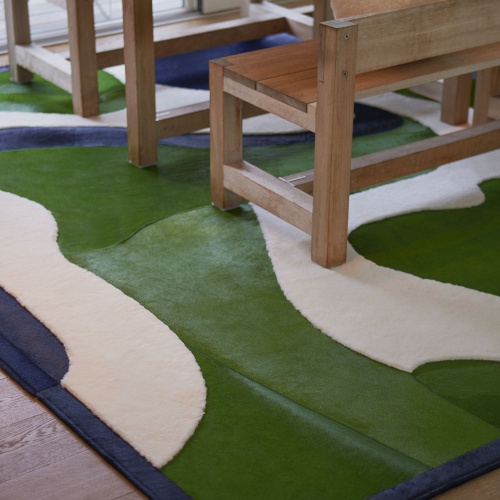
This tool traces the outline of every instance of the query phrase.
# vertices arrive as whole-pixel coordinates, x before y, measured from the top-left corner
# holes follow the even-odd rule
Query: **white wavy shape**
[[[371,358],[399,369],[411,372],[419,365],[432,361],[458,359],[500,360],[500,298],[463,287],[427,280],[376,265],[358,254],[350,246],[347,264],[331,269],[324,269],[310,261],[310,237],[258,207],[255,208],[278,281],[286,297],[309,321],[326,334],[346,346]],[[446,209],[471,207],[484,202],[484,195],[478,186],[483,180],[500,177],[500,150],[442,167],[428,174],[354,194],[350,199],[349,232],[363,224],[400,214],[429,209]],[[407,115],[416,109],[421,120],[438,132],[450,131],[454,128],[440,125],[435,114],[439,109],[438,104],[406,98],[384,96],[369,103]]]
[[[433,130],[436,134],[441,135],[457,131],[463,128],[462,126],[453,126],[440,121],[439,119],[441,107],[439,103],[433,101],[409,97],[395,93],[387,93],[360,100],[359,102],[367,105],[371,105],[399,115],[408,117]],[[469,122],[472,123],[473,110],[469,109]]]
[[[31,127],[109,127],[126,128],[127,124],[126,109],[87,118],[72,114],[42,113],[15,111],[0,111],[0,129],[27,127],[27,123]],[[164,113],[173,108],[209,101],[209,90],[193,89],[156,85],[156,107],[158,113]],[[251,118],[244,121],[243,130],[244,134],[279,134],[303,132],[303,129],[274,115],[268,114]],[[125,81],[124,66],[117,66],[105,70],[123,83]],[[206,133],[209,129],[205,129],[198,132]]]
[[[57,226],[52,214],[39,204],[9,193],[0,192],[0,284],[60,339],[68,352],[70,367],[61,384],[65,387],[156,467],[163,466],[178,452],[193,433],[204,413],[206,389],[203,377],[193,355],[167,326],[135,301],[93,274],[67,261],[61,253],[56,242]]]

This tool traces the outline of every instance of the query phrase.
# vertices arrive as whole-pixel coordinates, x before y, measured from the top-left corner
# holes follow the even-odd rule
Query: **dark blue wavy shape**
[[[20,127],[22,128],[4,129],[0,130],[0,151],[34,148],[67,147],[127,146],[127,134],[126,129],[105,127]],[[355,104],[355,116],[353,131],[353,137],[359,137],[393,130],[403,125],[403,119],[398,115],[366,105]],[[314,141],[314,134],[310,132],[303,133],[256,135],[245,135],[243,143],[245,147],[294,144]],[[202,148],[209,148],[209,134],[186,134],[176,137],[160,140],[158,144]]]

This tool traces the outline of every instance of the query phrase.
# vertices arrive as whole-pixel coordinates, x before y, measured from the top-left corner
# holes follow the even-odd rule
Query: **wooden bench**
[[[244,197],[311,235],[311,255],[313,260],[326,268],[344,263],[346,258],[349,196],[350,192],[498,148],[500,144],[500,121],[493,121],[457,132],[351,160],[354,100],[434,81],[499,67],[500,61],[500,2],[496,0],[442,0],[428,5],[322,23],[320,42],[312,41],[211,61],[211,187],[213,204],[223,209],[235,208]],[[283,179],[278,179],[244,160],[242,152],[242,102],[250,103],[316,133],[314,170]]]

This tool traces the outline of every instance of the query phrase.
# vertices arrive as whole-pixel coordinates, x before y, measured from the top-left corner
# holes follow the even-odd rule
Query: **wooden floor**
[[[85,500],[118,499],[133,500],[146,498],[54,416],[40,403],[31,397],[0,370],[0,500]]]

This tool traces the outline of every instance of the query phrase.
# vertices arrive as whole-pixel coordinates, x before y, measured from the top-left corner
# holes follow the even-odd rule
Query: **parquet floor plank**
[[[0,428],[10,425],[30,417],[43,413],[45,409],[39,405],[39,403],[28,395],[20,391],[18,386],[4,375],[3,379],[0,373]]]
[[[101,459],[89,450],[82,452],[59,461],[45,466],[1,484],[0,489],[0,500],[14,499],[19,500],[32,500],[36,491],[36,500],[49,500],[61,499],[88,500],[103,499],[115,500],[133,492],[134,488],[124,479],[117,475],[113,469]],[[134,498],[146,498],[141,495]]]
[[[81,452],[85,449],[81,442],[48,412],[43,412],[38,415],[19,421],[4,427],[1,430],[0,457],[0,489],[4,482]]]
[[[124,498],[128,500],[145,499],[143,495],[90,448],[41,404],[0,371],[0,500],[65,499],[71,500]]]
[[[494,471],[472,480],[437,497],[436,500],[496,500],[500,499],[500,469],[493,470]]]

